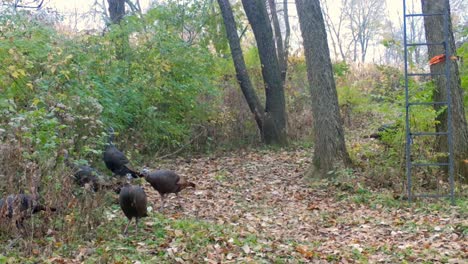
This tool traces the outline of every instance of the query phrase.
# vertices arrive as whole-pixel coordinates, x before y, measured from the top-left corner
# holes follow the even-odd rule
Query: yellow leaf
[[[26,71],[25,73],[24,69],[18,69],[18,73],[22,76],[26,76]]]
[[[75,219],[73,215],[71,214],[65,216],[65,221],[69,223],[74,223],[75,221]]]
[[[168,63],[162,62],[161,65],[160,65],[163,70],[163,71],[167,72],[171,70],[171,67]]]
[[[63,70],[59,72],[64,75],[67,80],[70,80],[69,76],[70,72],[65,70]]]
[[[16,79],[19,77],[19,73],[20,72],[16,71],[10,74]]]
[[[12,65],[8,67],[9,70],[13,72],[14,71],[16,71],[16,66]]]
[[[40,101],[41,103],[41,100],[37,98],[34,98],[32,102],[33,106],[37,106],[39,103]]]
[[[73,55],[71,54],[65,57],[67,58],[64,58],[68,60],[73,58]]]
[[[51,73],[54,74],[56,70],[56,66],[52,66],[51,69]]]
[[[30,82],[26,84],[27,87],[32,90],[34,89],[33,84]]]

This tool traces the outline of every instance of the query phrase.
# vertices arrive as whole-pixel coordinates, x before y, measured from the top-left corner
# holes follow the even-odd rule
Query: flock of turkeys
[[[129,161],[125,155],[113,144],[114,134],[114,130],[110,127],[108,135],[108,141],[103,156],[103,160],[106,166],[115,175],[120,178],[126,177],[125,183],[120,185],[115,189],[119,194],[119,203],[122,210],[129,221],[124,230],[125,235],[133,218],[135,218],[136,232],[138,232],[138,220],[148,215],[147,208],[147,197],[143,188],[137,185],[132,185],[130,182],[132,178],[143,178],[161,195],[161,203],[160,210],[163,209],[166,196],[171,193],[178,195],[179,192],[188,187],[195,187],[194,183],[188,181],[174,172],[169,170],[160,170],[150,171],[145,169],[140,172],[129,167]],[[24,230],[23,221],[35,213],[42,211],[56,211],[56,208],[48,207],[41,205],[38,200],[38,195],[21,194],[10,195],[0,200],[0,218],[5,218],[14,219],[18,229]],[[77,185],[91,187],[95,192],[105,188],[110,185],[101,182],[98,171],[91,167],[84,165],[79,165],[70,161],[68,151],[63,150],[64,162],[73,172],[74,181]]]

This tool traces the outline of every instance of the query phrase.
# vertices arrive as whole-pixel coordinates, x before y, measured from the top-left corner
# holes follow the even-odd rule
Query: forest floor
[[[139,233],[135,234],[134,224],[130,227],[128,236],[120,235],[126,220],[116,204],[107,210],[108,221],[100,225],[94,239],[76,246],[72,254],[61,254],[60,245],[46,261],[53,263],[309,263],[462,263],[468,259],[468,225],[466,200],[459,200],[457,206],[450,206],[446,200],[410,204],[406,201],[394,200],[392,193],[369,191],[357,184],[344,185],[330,180],[307,181],[302,177],[312,161],[310,150],[269,151],[256,150],[234,152],[220,156],[180,159],[169,165],[159,165],[167,169],[173,169],[197,184],[196,189],[185,189],[178,197],[171,195],[163,211],[159,213],[160,197],[147,183],[145,188],[152,211],[149,216],[141,221]]]

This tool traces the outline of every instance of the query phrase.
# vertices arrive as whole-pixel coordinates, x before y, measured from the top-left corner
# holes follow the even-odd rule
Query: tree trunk
[[[112,24],[119,24],[125,14],[125,0],[107,0],[108,2],[109,7],[108,8],[111,21]]]
[[[232,10],[229,0],[217,0],[222,14],[225,27],[236,72],[236,76],[251,112],[253,113],[263,141],[264,137],[263,120],[265,119],[262,106],[256,94],[248,74],[243,55]]]
[[[265,143],[270,144],[287,145],[286,128],[286,120],[285,101],[283,85],[281,78],[281,72],[277,56],[272,30],[264,0],[241,0],[255,36],[262,66],[262,75],[264,80],[266,93],[266,100],[264,126],[264,135]]]
[[[341,0],[341,5],[339,13],[338,20],[336,23],[331,19],[331,12],[327,4],[328,0],[322,0],[321,5],[325,23],[328,32],[332,42],[334,51],[335,59],[338,60],[340,56],[342,61],[346,63],[348,59],[347,56],[349,55],[351,44],[354,41],[349,41],[348,45],[345,44],[345,37],[342,31],[347,15],[347,9],[348,4],[347,0]]]
[[[284,0],[283,3],[283,12],[285,27],[284,49],[284,58],[285,66],[284,64],[285,72],[284,80],[286,79],[288,64],[289,53],[290,41],[290,34],[291,30],[289,20],[288,4],[288,0]]]
[[[343,126],[340,114],[337,95],[328,45],[325,26],[320,6],[319,0],[296,0],[297,12],[299,16],[299,21],[302,34],[307,67],[307,75],[310,87],[312,102],[314,138],[314,146],[313,171],[323,174],[334,169],[335,161],[342,161],[345,166],[351,165],[351,160],[346,149]]]
[[[285,54],[284,50],[282,37],[281,30],[278,18],[275,0],[268,0],[270,8],[273,25],[274,31],[274,37],[276,44],[277,53],[278,61],[280,67],[281,77],[283,84],[284,84],[286,76],[286,69]]]
[[[460,173],[464,181],[468,181],[468,171],[462,171],[463,166],[459,166],[468,156],[468,128],[464,109],[463,92],[457,63],[447,58],[444,62],[430,66],[431,73],[445,73],[445,63],[450,63],[450,77],[451,109],[454,153],[456,161],[456,172]],[[443,16],[425,16],[424,21],[426,40],[429,43],[440,43],[444,41],[444,23]],[[450,10],[448,1],[432,0],[421,0],[423,13],[444,13],[447,6]],[[434,76],[435,88],[433,96],[435,101],[446,101],[447,96],[446,81],[445,76]],[[448,118],[447,111],[443,111],[436,119],[436,132],[443,132],[448,130],[447,121]],[[456,51],[451,22],[449,18],[448,33],[449,35],[447,48],[450,55],[455,55]],[[429,58],[445,53],[444,49],[442,45],[429,45],[428,50]],[[447,152],[447,137],[438,137],[436,144],[436,152]],[[440,110],[440,106],[435,106],[436,111]]]
[[[125,0],[107,0],[109,7],[108,6],[109,16],[112,24],[120,25],[120,23],[123,18],[125,14]],[[126,59],[127,51],[129,47],[129,41],[128,36],[124,31],[120,31],[118,36],[115,40],[114,43],[116,47],[116,55],[119,60],[123,60]]]

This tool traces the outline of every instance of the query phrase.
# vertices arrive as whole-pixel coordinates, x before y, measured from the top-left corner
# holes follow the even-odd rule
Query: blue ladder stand
[[[450,71],[449,36],[449,0],[444,0],[445,8],[443,13],[417,14],[407,14],[406,1],[408,0],[403,0],[404,30],[404,51],[405,91],[405,100],[406,116],[405,120],[406,126],[406,149],[405,147],[406,163],[407,193],[409,202],[412,202],[413,198],[437,198],[450,197],[452,205],[455,203],[454,190],[454,166],[452,128],[451,103],[450,78]],[[412,190],[412,171],[413,167],[427,167],[429,166],[448,166],[450,191],[450,195],[436,194],[414,194]],[[445,52],[445,73],[412,73],[408,72],[408,47],[417,46],[428,46],[431,45],[443,45]],[[439,105],[447,107],[447,122],[448,130],[445,132],[412,132],[410,125],[410,115],[411,107],[419,105]],[[418,17],[426,17],[428,16],[443,16],[444,26],[444,41],[440,43],[407,43],[407,18]],[[408,80],[410,76],[445,76],[447,95],[446,101],[436,102],[412,102],[409,95]],[[411,157],[411,148],[413,141],[413,137],[420,136],[447,136],[448,148],[448,162],[424,163],[420,163],[412,162]]]

